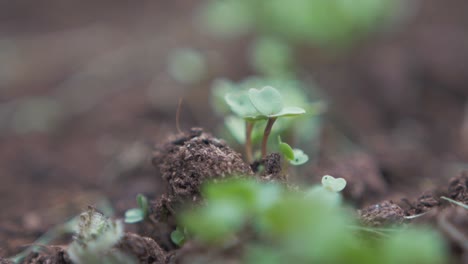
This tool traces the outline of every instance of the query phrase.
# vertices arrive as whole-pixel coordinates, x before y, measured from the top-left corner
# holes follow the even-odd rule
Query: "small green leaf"
[[[139,207],[142,211],[144,215],[144,217],[146,217],[148,213],[148,202],[147,198],[143,195],[142,194],[138,194],[137,197],[137,203]]]
[[[309,159],[308,155],[303,152],[302,150],[298,149],[293,149],[294,157],[294,159],[290,160],[290,163],[293,165],[301,165],[307,162]]]
[[[254,88],[250,89],[248,95],[253,106],[262,114],[266,116],[272,116],[279,113],[283,108],[283,102],[281,94],[274,87],[266,86],[259,90]]]
[[[293,149],[286,143],[282,142],[280,136],[278,136],[279,145],[279,149],[282,154],[289,160],[294,160],[295,157]]]
[[[346,180],[342,178],[334,178],[334,177],[329,175],[325,175],[322,179],[322,184],[324,188],[330,191],[335,192],[339,192],[343,190],[345,188],[346,184]]]
[[[306,113],[306,112],[303,108],[292,106],[288,107],[284,107],[279,113],[272,115],[272,117],[289,117],[301,115]]]
[[[172,232],[171,233],[171,239],[173,243],[179,246],[179,247],[183,245],[186,239],[185,236],[184,232],[178,227]]]
[[[144,212],[139,208],[134,208],[127,210],[125,213],[125,223],[136,223],[142,221],[144,218]]]
[[[258,111],[257,110],[251,102],[249,98],[249,95],[244,91],[238,91],[240,92],[229,93],[225,96],[225,100],[226,102],[230,107],[233,112],[239,116],[244,118],[249,117],[254,117],[259,115]]]

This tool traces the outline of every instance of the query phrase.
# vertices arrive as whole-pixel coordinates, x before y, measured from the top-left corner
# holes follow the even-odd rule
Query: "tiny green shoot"
[[[306,197],[311,199],[318,200],[329,205],[334,206],[340,205],[343,198],[340,193],[345,187],[347,183],[345,179],[341,178],[335,178],[329,175],[322,176],[321,186],[315,186],[308,190],[306,194]]]
[[[125,223],[136,223],[144,220],[146,217],[148,213],[148,202],[147,198],[143,195],[142,194],[138,194],[136,199],[139,207],[130,209],[125,212]]]
[[[294,149],[288,144],[282,141],[280,136],[278,136],[279,148],[279,150],[288,161],[293,165],[301,165],[307,162],[309,159],[308,155],[303,152],[302,150],[298,149]]]
[[[183,229],[179,227],[178,227],[173,231],[171,233],[171,239],[173,243],[180,247],[185,243],[186,239],[186,235]]]

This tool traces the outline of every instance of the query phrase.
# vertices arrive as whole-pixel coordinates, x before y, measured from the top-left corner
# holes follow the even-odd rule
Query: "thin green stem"
[[[250,164],[253,162],[252,149],[252,141],[251,136],[254,124],[254,122],[248,121],[246,121],[246,139],[245,146],[246,158],[249,164]]]
[[[267,153],[267,148],[268,138],[271,132],[272,127],[277,118],[275,117],[271,118],[269,118],[265,128],[263,137],[261,151],[262,155],[262,159],[264,159],[266,157]]]

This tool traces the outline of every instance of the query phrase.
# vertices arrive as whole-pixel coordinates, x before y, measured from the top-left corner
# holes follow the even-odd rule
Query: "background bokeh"
[[[387,187],[374,186],[376,200],[400,195],[417,196],[421,191],[446,180],[468,165],[468,119],[467,115],[468,83],[468,3],[462,0],[442,1],[337,1],[348,7],[342,10],[325,4],[322,12],[308,13],[307,0],[293,0],[286,6],[279,1],[225,1],[227,6],[213,7],[206,1],[175,0],[171,1],[63,1],[47,0],[36,2],[18,0],[0,2],[0,257],[17,253],[21,245],[30,243],[47,229],[78,213],[87,205],[108,201],[118,214],[133,206],[135,193],[157,195],[163,187],[149,161],[153,145],[164,140],[176,131],[175,117],[179,97],[184,99],[181,109],[181,128],[200,126],[218,136],[222,135],[222,118],[211,105],[213,81],[222,78],[238,83],[250,76],[277,77],[299,80],[311,99],[326,102],[327,110],[312,133],[315,143],[302,143],[317,152],[311,166],[302,168],[298,181],[311,182],[317,177],[316,172],[346,161],[352,164],[344,169],[366,174],[371,170],[385,180]],[[326,166],[318,161],[319,157],[327,162]]]

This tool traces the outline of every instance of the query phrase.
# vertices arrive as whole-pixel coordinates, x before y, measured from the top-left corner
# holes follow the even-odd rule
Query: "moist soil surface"
[[[100,5],[87,1],[65,7],[52,0],[47,0],[55,16],[33,5],[29,9],[17,2],[0,4],[0,16],[7,18],[0,28],[25,57],[18,76],[1,83],[0,97],[2,101],[0,124],[0,263],[10,263],[5,259],[22,251],[42,235],[81,212],[90,204],[102,211],[112,209],[115,216],[122,217],[126,210],[135,206],[135,195],[142,192],[152,201],[149,220],[139,224],[126,226],[127,233],[117,247],[146,263],[184,262],[192,256],[205,254],[204,250],[188,245],[180,252],[169,237],[175,225],[171,214],[186,200],[197,201],[201,181],[234,172],[252,174],[252,168],[241,160],[243,156],[221,139],[212,137],[221,121],[214,116],[207,101],[211,79],[222,75],[238,80],[253,73],[243,58],[248,49],[248,38],[225,43],[198,36],[190,18],[195,6],[191,1],[172,1],[162,4],[143,3],[130,6],[124,1],[113,1]],[[428,0],[421,3],[421,8],[408,25],[392,34],[374,37],[357,45],[350,54],[327,60],[315,50],[299,46],[297,58],[305,74],[312,74],[330,102],[329,112],[325,114],[318,160],[304,167],[298,177],[289,177],[289,182],[314,184],[325,174],[346,178],[349,184],[344,193],[346,200],[357,207],[363,223],[370,226],[386,226],[409,222],[430,224],[439,229],[450,243],[454,259],[460,263],[468,263],[468,211],[440,197],[446,197],[468,205],[468,173],[463,171],[468,160],[468,119],[466,115],[468,68],[467,2],[462,0],[446,1]],[[214,56],[210,77],[191,87],[182,86],[164,76],[163,58],[178,42],[208,50],[214,49],[225,57],[221,61]],[[28,99],[40,96],[57,98],[64,104],[59,121],[49,130],[32,132],[16,127],[12,113]],[[72,237],[64,234],[25,258],[24,263],[71,263],[64,249]],[[267,168],[266,180],[285,180],[278,167],[281,161],[274,154],[262,162]],[[186,98],[181,110],[180,124],[185,133],[176,133],[175,116],[178,97]],[[113,75],[98,70],[112,66]],[[234,247],[228,254],[235,256],[238,249]],[[74,44],[81,39],[87,39],[83,45]],[[87,84],[83,79],[100,80]],[[343,150],[343,142],[353,147]],[[198,125],[205,129],[188,129]]]

